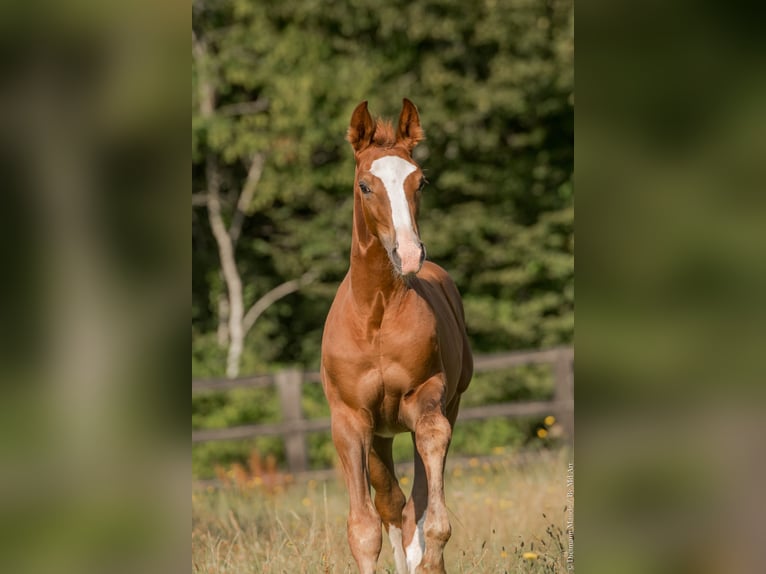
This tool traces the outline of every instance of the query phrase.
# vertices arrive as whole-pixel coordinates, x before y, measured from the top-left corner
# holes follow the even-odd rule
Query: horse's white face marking
[[[405,555],[403,547],[402,536],[402,530],[393,525],[389,525],[389,538],[392,546],[397,574],[407,574],[408,570],[407,568]]]
[[[406,550],[406,561],[410,574],[414,574],[423,557],[425,550],[424,523],[425,521],[426,513],[424,512],[417,524],[417,526],[412,540]]]
[[[405,275],[418,272],[421,268],[423,252],[422,245],[414,228],[404,188],[405,179],[418,168],[415,165],[397,156],[385,156],[372,162],[370,173],[380,179],[386,190],[391,208],[392,220],[396,236],[396,250],[401,262],[401,272]]]
[[[381,180],[387,192],[392,212],[393,225],[396,230],[402,229],[414,232],[409,208],[404,189],[404,182],[407,177],[418,168],[415,165],[397,156],[385,156],[372,162],[370,172]]]

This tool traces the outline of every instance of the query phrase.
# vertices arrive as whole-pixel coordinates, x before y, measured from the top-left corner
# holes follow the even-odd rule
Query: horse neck
[[[354,202],[354,213],[352,239],[350,269],[351,288],[355,302],[361,307],[369,307],[390,301],[394,297],[407,289],[405,282],[401,277],[397,277],[392,271],[391,264],[386,251],[379,239],[371,233],[367,225],[362,212],[361,199],[356,192]]]

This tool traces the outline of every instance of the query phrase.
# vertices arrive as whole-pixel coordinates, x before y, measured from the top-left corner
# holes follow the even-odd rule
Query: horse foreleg
[[[445,499],[443,477],[445,459],[451,436],[451,427],[446,417],[440,411],[422,415],[416,427],[416,447],[423,461],[428,487],[428,503],[424,522],[425,552],[417,572],[445,572],[443,557],[443,550],[451,535],[451,531]]]
[[[422,385],[410,396],[405,398],[400,412],[402,419],[414,430],[413,437],[417,454],[415,461],[415,479],[412,496],[404,511],[407,528],[407,561],[411,572],[425,573],[430,572],[445,573],[443,554],[444,548],[451,535],[451,531],[445,499],[443,477],[445,460],[452,433],[452,425],[444,412],[444,385],[441,377],[435,377]]]
[[[374,573],[381,546],[381,519],[371,501],[368,468],[368,459],[372,438],[372,424],[358,413],[344,410],[340,412],[333,412],[332,421],[332,435],[334,444],[338,453],[348,492],[350,508],[347,526],[348,541],[353,556],[361,573],[366,574]]]

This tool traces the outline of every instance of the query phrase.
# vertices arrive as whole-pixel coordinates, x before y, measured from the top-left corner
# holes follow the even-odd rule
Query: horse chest
[[[354,395],[356,399],[348,395],[349,402],[355,403],[364,396],[363,402],[381,400],[385,396],[400,396],[432,375],[436,365],[440,363],[436,332],[436,322],[428,310],[413,308],[404,313],[384,313],[378,325],[371,331],[368,326],[348,324],[347,328],[333,329],[332,341],[326,341],[325,352],[325,365],[334,382],[343,387],[342,394]],[[353,380],[355,384],[345,385],[341,380]]]
[[[391,363],[399,363],[411,369],[418,370],[429,365],[438,351],[438,347],[436,343],[436,333],[434,328],[410,330],[405,326],[393,330],[381,329],[378,340],[377,348],[379,355],[379,360],[382,368]]]
[[[396,394],[405,392],[414,385],[418,384],[430,376],[438,359],[439,351],[436,334],[436,324],[431,314],[420,309],[411,309],[404,313],[385,315],[369,349],[369,357],[381,376],[383,386],[386,392]]]

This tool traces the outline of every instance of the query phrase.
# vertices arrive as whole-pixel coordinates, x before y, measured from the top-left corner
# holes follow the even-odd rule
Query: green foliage
[[[280,421],[279,403],[274,389],[259,389],[239,388],[224,392],[201,393],[194,396],[192,402],[192,429],[223,428],[242,425]],[[192,445],[192,471],[195,476],[203,478],[213,478],[215,465],[226,467],[235,462],[245,463],[252,452],[256,451],[264,456],[271,454],[283,462],[285,457],[283,440],[279,437],[261,437],[245,441],[220,441]]]
[[[280,437],[260,437],[252,440],[220,441],[197,444],[192,446],[192,473],[194,477],[201,479],[215,478],[215,468],[217,464],[224,468],[228,468],[234,463],[245,464],[254,451],[265,457],[272,454],[279,461],[285,461],[284,443]]]
[[[461,400],[461,408],[497,403],[524,400],[549,400],[553,394],[553,386],[552,375],[550,366],[544,365],[530,365],[509,370],[494,371],[475,374],[471,382],[470,391],[464,394]]]
[[[313,433],[307,437],[308,448],[309,452],[309,465],[311,469],[321,469],[332,468],[336,462],[337,458],[335,449],[331,439],[331,435],[328,430],[327,432],[321,432]]]
[[[481,421],[465,421],[460,424],[459,432],[453,433],[453,438],[450,448],[450,454],[475,455],[488,455],[493,453],[494,449],[513,448],[521,446],[527,438],[522,426],[504,418],[494,418]]]
[[[255,422],[277,422],[281,416],[275,390],[271,388],[238,388],[225,392],[216,392],[200,394],[193,398],[192,429],[226,428]]]
[[[469,4],[455,0],[321,2],[294,0],[269,3],[252,0],[202,0],[193,4],[193,34],[206,45],[207,57],[192,60],[192,191],[205,192],[208,159],[219,165],[225,213],[230,214],[255,152],[267,159],[235,251],[247,307],[272,288],[311,269],[319,273],[318,280],[272,305],[260,318],[246,338],[241,372],[264,372],[289,363],[318,368],[322,325],[337,286],[347,269],[350,244],[353,156],[344,136],[353,106],[368,98],[373,113],[395,118],[404,96],[417,103],[427,139],[414,150],[430,181],[423,194],[420,227],[430,258],[448,269],[463,294],[470,337],[476,353],[556,345],[572,341],[574,300],[573,121],[573,8],[571,0],[486,0]],[[225,292],[204,206],[193,211],[192,366],[194,376],[222,375],[226,353],[217,345],[218,299]],[[238,399],[228,403],[227,415],[201,410],[195,398],[193,408],[198,425],[256,418]],[[498,381],[499,395],[527,398],[538,395],[532,373],[527,381]],[[216,93],[214,114],[202,117],[200,86],[207,81]],[[303,401],[308,413],[323,401],[314,396]],[[483,394],[480,382],[466,397]],[[501,400],[488,391],[486,400]],[[314,448],[324,453],[321,441]]]

